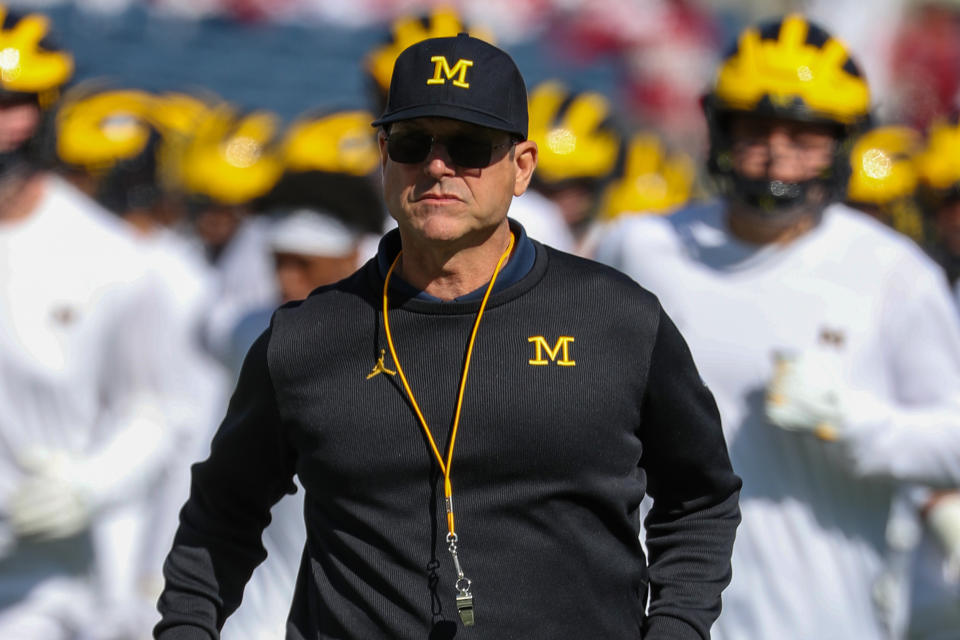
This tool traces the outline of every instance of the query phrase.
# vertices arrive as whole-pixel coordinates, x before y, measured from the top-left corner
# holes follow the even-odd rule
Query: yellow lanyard
[[[485,292],[475,320],[469,341],[460,384],[454,419],[446,460],[441,455],[435,440],[408,382],[397,355],[391,334],[388,316],[388,289],[391,276],[402,254],[402,249],[397,255],[386,274],[383,291],[383,308],[384,328],[389,348],[396,368],[411,404],[426,435],[434,455],[444,476],[444,492],[448,526],[448,547],[454,561],[458,576],[457,587],[459,593],[457,599],[458,609],[465,625],[473,625],[473,607],[470,589],[471,581],[464,576],[457,554],[457,536],[455,529],[452,495],[451,473],[452,459],[461,412],[463,399],[473,347],[483,313],[497,277],[514,246],[514,237],[511,232],[508,247],[501,256]]]

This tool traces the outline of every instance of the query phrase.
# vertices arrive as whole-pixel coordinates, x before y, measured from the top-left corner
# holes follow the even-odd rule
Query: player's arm
[[[99,354],[104,363],[97,368],[103,375],[98,379],[100,411],[92,440],[84,450],[74,450],[65,443],[20,452],[19,462],[26,478],[10,499],[10,520],[18,535],[40,539],[54,539],[73,535],[85,528],[103,510],[141,496],[154,484],[173,450],[173,439],[168,413],[177,400],[172,391],[171,377],[176,371],[168,356],[173,350],[172,334],[168,331],[170,312],[145,274],[135,274],[125,283],[113,284],[100,302],[112,324],[103,330],[111,336],[106,350]]]
[[[814,358],[805,353],[779,367],[768,393],[767,413],[774,425],[793,430],[807,431],[828,441],[828,446],[837,452],[854,473],[937,486],[960,486],[960,323],[941,274],[931,269],[906,268],[886,300],[881,327],[885,360],[890,363],[892,393],[882,396],[850,386],[829,358]]]
[[[741,480],[732,470],[722,432],[719,414],[712,395],[700,378],[686,344],[670,318],[661,310],[656,342],[653,348],[642,414],[643,465],[648,475],[648,491],[655,502],[645,521],[649,556],[650,600],[644,638],[708,638],[710,627],[720,612],[720,594],[731,578],[730,558],[736,529],[740,520],[738,501]]]
[[[270,335],[269,329],[252,346],[245,361],[225,418],[213,441],[209,458],[193,466],[190,497],[180,513],[180,526],[164,566],[165,586],[158,605],[162,618],[154,630],[155,637],[162,639],[215,638],[226,619],[240,603],[243,588],[255,568],[267,556],[261,542],[262,531],[270,523],[270,509],[285,493],[292,492],[296,455],[286,436],[279,413],[267,359]]]
[[[849,453],[862,473],[885,475],[900,479],[942,486],[960,486],[960,320],[941,273],[930,270],[913,276],[902,288],[902,294],[887,303],[893,317],[887,323],[885,334],[889,336],[890,359],[895,372],[896,403],[864,410],[864,419],[854,425]]]

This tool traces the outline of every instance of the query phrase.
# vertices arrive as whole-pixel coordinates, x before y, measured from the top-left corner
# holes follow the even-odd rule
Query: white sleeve
[[[894,372],[894,396],[888,400],[872,394],[854,393],[854,411],[850,417],[850,435],[845,441],[845,452],[858,473],[940,486],[960,486],[960,320],[942,274],[931,269],[908,269],[899,274],[887,305],[883,329],[887,359]]]
[[[174,346],[175,335],[167,300],[149,277],[144,275],[132,282],[129,290],[115,299],[114,338],[107,353],[101,389],[103,413],[97,426],[98,435],[94,449],[89,452],[83,466],[88,475],[85,482],[95,495],[96,502],[102,505],[123,501],[146,490],[156,479],[172,453],[175,434],[168,415],[177,401],[171,390],[176,386],[172,377],[176,375],[178,350]]]
[[[592,250],[592,259],[630,275],[625,264],[625,238],[628,234],[624,222],[621,218],[604,226],[595,241]]]

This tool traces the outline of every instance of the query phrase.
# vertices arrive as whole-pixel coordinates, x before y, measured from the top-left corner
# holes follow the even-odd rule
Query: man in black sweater
[[[194,466],[192,490],[166,567],[157,638],[217,638],[225,618],[240,604],[244,584],[265,554],[259,541],[272,505],[291,489],[295,473],[305,489],[306,546],[286,633],[291,639],[610,639],[707,638],[730,574],[729,560],[737,523],[740,480],[731,470],[713,398],[700,380],[685,343],[655,297],[616,271],[542,246],[506,217],[511,198],[524,193],[536,164],[537,146],[527,139],[526,93],[522,77],[507,53],[463,34],[423,41],[405,50],[396,61],[388,106],[378,121],[385,200],[399,227],[382,238],[378,256],[350,277],[281,308],[248,354],[233,399],[207,460]],[[647,493],[655,500],[646,523],[649,564],[638,539],[640,502]]]

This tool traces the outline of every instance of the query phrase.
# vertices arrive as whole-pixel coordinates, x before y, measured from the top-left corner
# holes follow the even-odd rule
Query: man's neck
[[[38,203],[43,195],[44,183],[43,175],[38,172],[33,173],[13,175],[0,179],[0,224],[16,222],[27,218],[35,211]]]
[[[399,275],[410,285],[442,300],[452,300],[472,292],[489,282],[500,258],[509,245],[511,231],[505,219],[494,231],[478,242],[464,246],[448,245],[411,238],[400,230],[403,253],[398,269]]]
[[[819,220],[820,214],[811,211],[786,214],[783,218],[765,218],[755,213],[739,208],[736,203],[731,203],[727,210],[727,227],[731,234],[739,240],[748,244],[762,246],[774,244],[784,246],[788,245],[814,228]]]

